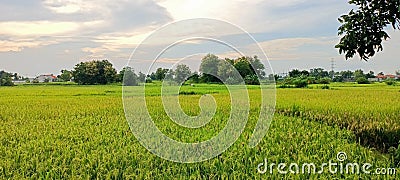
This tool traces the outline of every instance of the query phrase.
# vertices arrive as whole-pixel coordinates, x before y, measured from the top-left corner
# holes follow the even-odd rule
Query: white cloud
[[[296,59],[303,60],[307,58],[318,58],[324,56],[328,57],[332,56],[331,51],[328,49],[334,50],[334,45],[337,37],[316,37],[314,38],[293,38],[277,39],[268,41],[260,42],[259,44],[264,51],[265,51],[267,55],[270,60],[285,60]],[[318,47],[326,47],[330,48],[323,51],[315,50],[317,46]],[[306,46],[310,47],[306,50],[302,50],[299,48],[306,47]],[[254,49],[254,45],[249,47]]]
[[[21,51],[25,48],[32,48],[44,46],[57,43],[54,41],[40,41],[29,39],[21,39],[19,40],[0,40],[0,52],[8,52],[12,51],[13,52],[17,52]]]
[[[38,21],[36,22],[0,22],[0,35],[18,36],[37,35],[53,35],[65,33],[73,31],[78,29],[79,28],[79,24],[78,23],[70,22],[56,22],[42,21]]]

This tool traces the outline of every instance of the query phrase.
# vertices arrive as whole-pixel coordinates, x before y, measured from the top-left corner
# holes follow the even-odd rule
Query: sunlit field
[[[66,178],[101,179],[110,178],[119,179],[123,178],[134,179],[150,178],[154,179],[178,178],[232,179],[279,178],[317,178],[330,179],[334,178],[395,179],[400,177],[398,145],[400,140],[400,86],[389,86],[379,83],[370,85],[338,84],[332,83],[329,89],[323,89],[317,85],[304,89],[277,89],[277,101],[275,115],[267,134],[255,148],[249,148],[248,142],[259,116],[260,93],[257,86],[248,86],[251,107],[248,122],[244,131],[234,145],[215,158],[203,162],[182,164],[165,160],[147,151],[138,141],[132,133],[125,118],[122,96],[122,87],[117,85],[97,86],[53,85],[23,85],[12,87],[0,87],[0,179],[47,178],[55,179]],[[224,85],[208,85],[182,86],[179,97],[183,110],[190,115],[197,115],[200,111],[198,104],[199,98],[205,94],[211,94],[215,99],[218,107],[214,116],[210,123],[198,129],[185,129],[176,124],[168,118],[161,103],[159,93],[160,83],[147,85],[146,101],[155,124],[163,133],[176,140],[184,142],[201,142],[214,136],[225,126],[230,110],[230,100],[229,93]],[[348,155],[345,162],[372,163],[371,174],[355,173],[331,173],[326,169],[320,173],[279,173],[275,167],[272,172],[259,173],[258,168],[260,163],[299,163],[310,163],[321,164],[337,160],[336,154],[343,151]],[[375,175],[375,168],[396,168],[397,174]]]

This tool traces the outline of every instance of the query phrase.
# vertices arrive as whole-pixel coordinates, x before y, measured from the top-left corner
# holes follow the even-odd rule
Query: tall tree
[[[0,71],[0,86],[12,86],[15,84],[12,81],[12,74],[8,73],[4,71]]]
[[[230,60],[224,59],[226,60],[223,60],[219,61],[218,67],[217,74],[221,79],[222,81],[226,81],[229,78],[234,78],[234,74],[235,68],[232,64]]]
[[[366,78],[366,76],[363,71],[364,70],[359,69],[354,71],[354,75],[355,79],[362,78]]]
[[[107,60],[103,60],[101,61],[96,61],[82,62],[80,63],[75,66],[73,72],[72,70],[72,75],[74,79],[74,81],[80,84],[104,84],[111,83],[115,82],[117,73],[112,64]]]
[[[59,79],[60,79],[65,82],[67,82],[71,80],[72,76],[72,72],[68,70],[61,70],[61,75],[59,75]]]
[[[138,81],[142,83],[144,83],[146,79],[146,75],[144,73],[140,72],[138,74]]]
[[[202,72],[202,81],[207,82],[220,82],[220,80],[216,77],[215,77],[218,73],[219,57],[215,55],[211,54],[207,54],[206,56],[202,58],[202,61],[200,67],[200,72]]]
[[[301,76],[302,72],[301,71],[297,69],[292,69],[294,70],[289,71],[289,76],[293,78]]]
[[[127,66],[128,67],[124,67],[120,72],[121,73],[119,74],[123,76],[123,80],[122,82],[124,86],[137,86],[138,84],[138,77],[134,72],[134,71],[131,67]]]
[[[343,15],[338,19],[341,24],[338,30],[338,35],[343,35],[339,43],[334,47],[338,48],[340,53],[344,53],[346,59],[351,58],[357,53],[358,53],[362,60],[367,60],[375,55],[375,53],[383,50],[382,41],[388,39],[389,35],[383,29],[390,24],[395,30],[400,28],[400,0],[350,0],[349,3],[357,6],[358,10],[352,10],[347,14]]]
[[[182,83],[187,79],[189,78],[191,74],[191,70],[190,69],[187,65],[183,64],[178,64],[174,72],[175,78],[174,78],[176,82],[181,83]]]
[[[158,68],[156,71],[154,77],[155,75],[154,79],[155,78],[154,80],[160,80],[160,81],[164,79],[166,75],[169,71],[169,69]]]

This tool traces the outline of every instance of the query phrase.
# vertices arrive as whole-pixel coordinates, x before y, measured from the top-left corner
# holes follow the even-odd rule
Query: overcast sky
[[[351,9],[346,0],[254,0],[250,1],[238,0],[145,0],[42,0],[1,0],[0,5],[0,57],[0,69],[32,77],[37,75],[50,73],[59,74],[61,69],[71,69],[79,62],[83,61],[109,59],[118,70],[126,64],[132,52],[146,37],[159,28],[169,23],[192,18],[214,18],[232,23],[242,28],[251,34],[258,42],[268,57],[273,69],[277,74],[294,68],[305,69],[316,67],[330,69],[332,57],[335,61],[335,70],[358,69],[373,70],[377,73],[382,71],[389,74],[400,68],[399,52],[400,42],[400,32],[389,29],[390,40],[384,43],[384,52],[379,54],[368,62],[361,61],[358,57],[346,61],[333,46],[340,40],[337,36],[337,29],[339,25],[337,18]],[[192,46],[200,49],[217,48],[204,42],[202,46]],[[221,48],[216,53],[222,58],[230,53]],[[164,60],[164,65],[173,64],[176,57],[171,56],[169,62]],[[200,61],[201,56],[194,56],[196,60]],[[179,48],[192,52],[191,48]],[[219,34],[227,37],[233,34]],[[145,71],[140,68],[136,71]]]

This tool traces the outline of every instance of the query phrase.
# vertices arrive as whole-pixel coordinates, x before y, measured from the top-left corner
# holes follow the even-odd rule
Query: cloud
[[[31,35],[35,36],[48,35],[53,35],[62,34],[74,31],[78,29],[80,25],[78,23],[72,22],[59,22],[41,21],[37,21],[35,22],[0,22],[0,35],[7,36],[27,36]]]
[[[328,57],[332,56],[332,51],[335,52],[334,45],[338,37],[322,37],[308,38],[304,38],[298,37],[300,38],[291,38],[277,39],[258,43],[265,52],[270,60],[291,60],[296,59],[301,60],[313,58],[319,58]],[[250,48],[255,48],[253,44]],[[322,50],[320,48],[326,48]]]
[[[50,45],[50,44],[54,44],[57,42],[53,41],[36,41],[29,39],[22,39],[18,40],[0,40],[0,52],[17,52],[21,51],[25,48],[32,48]]]

